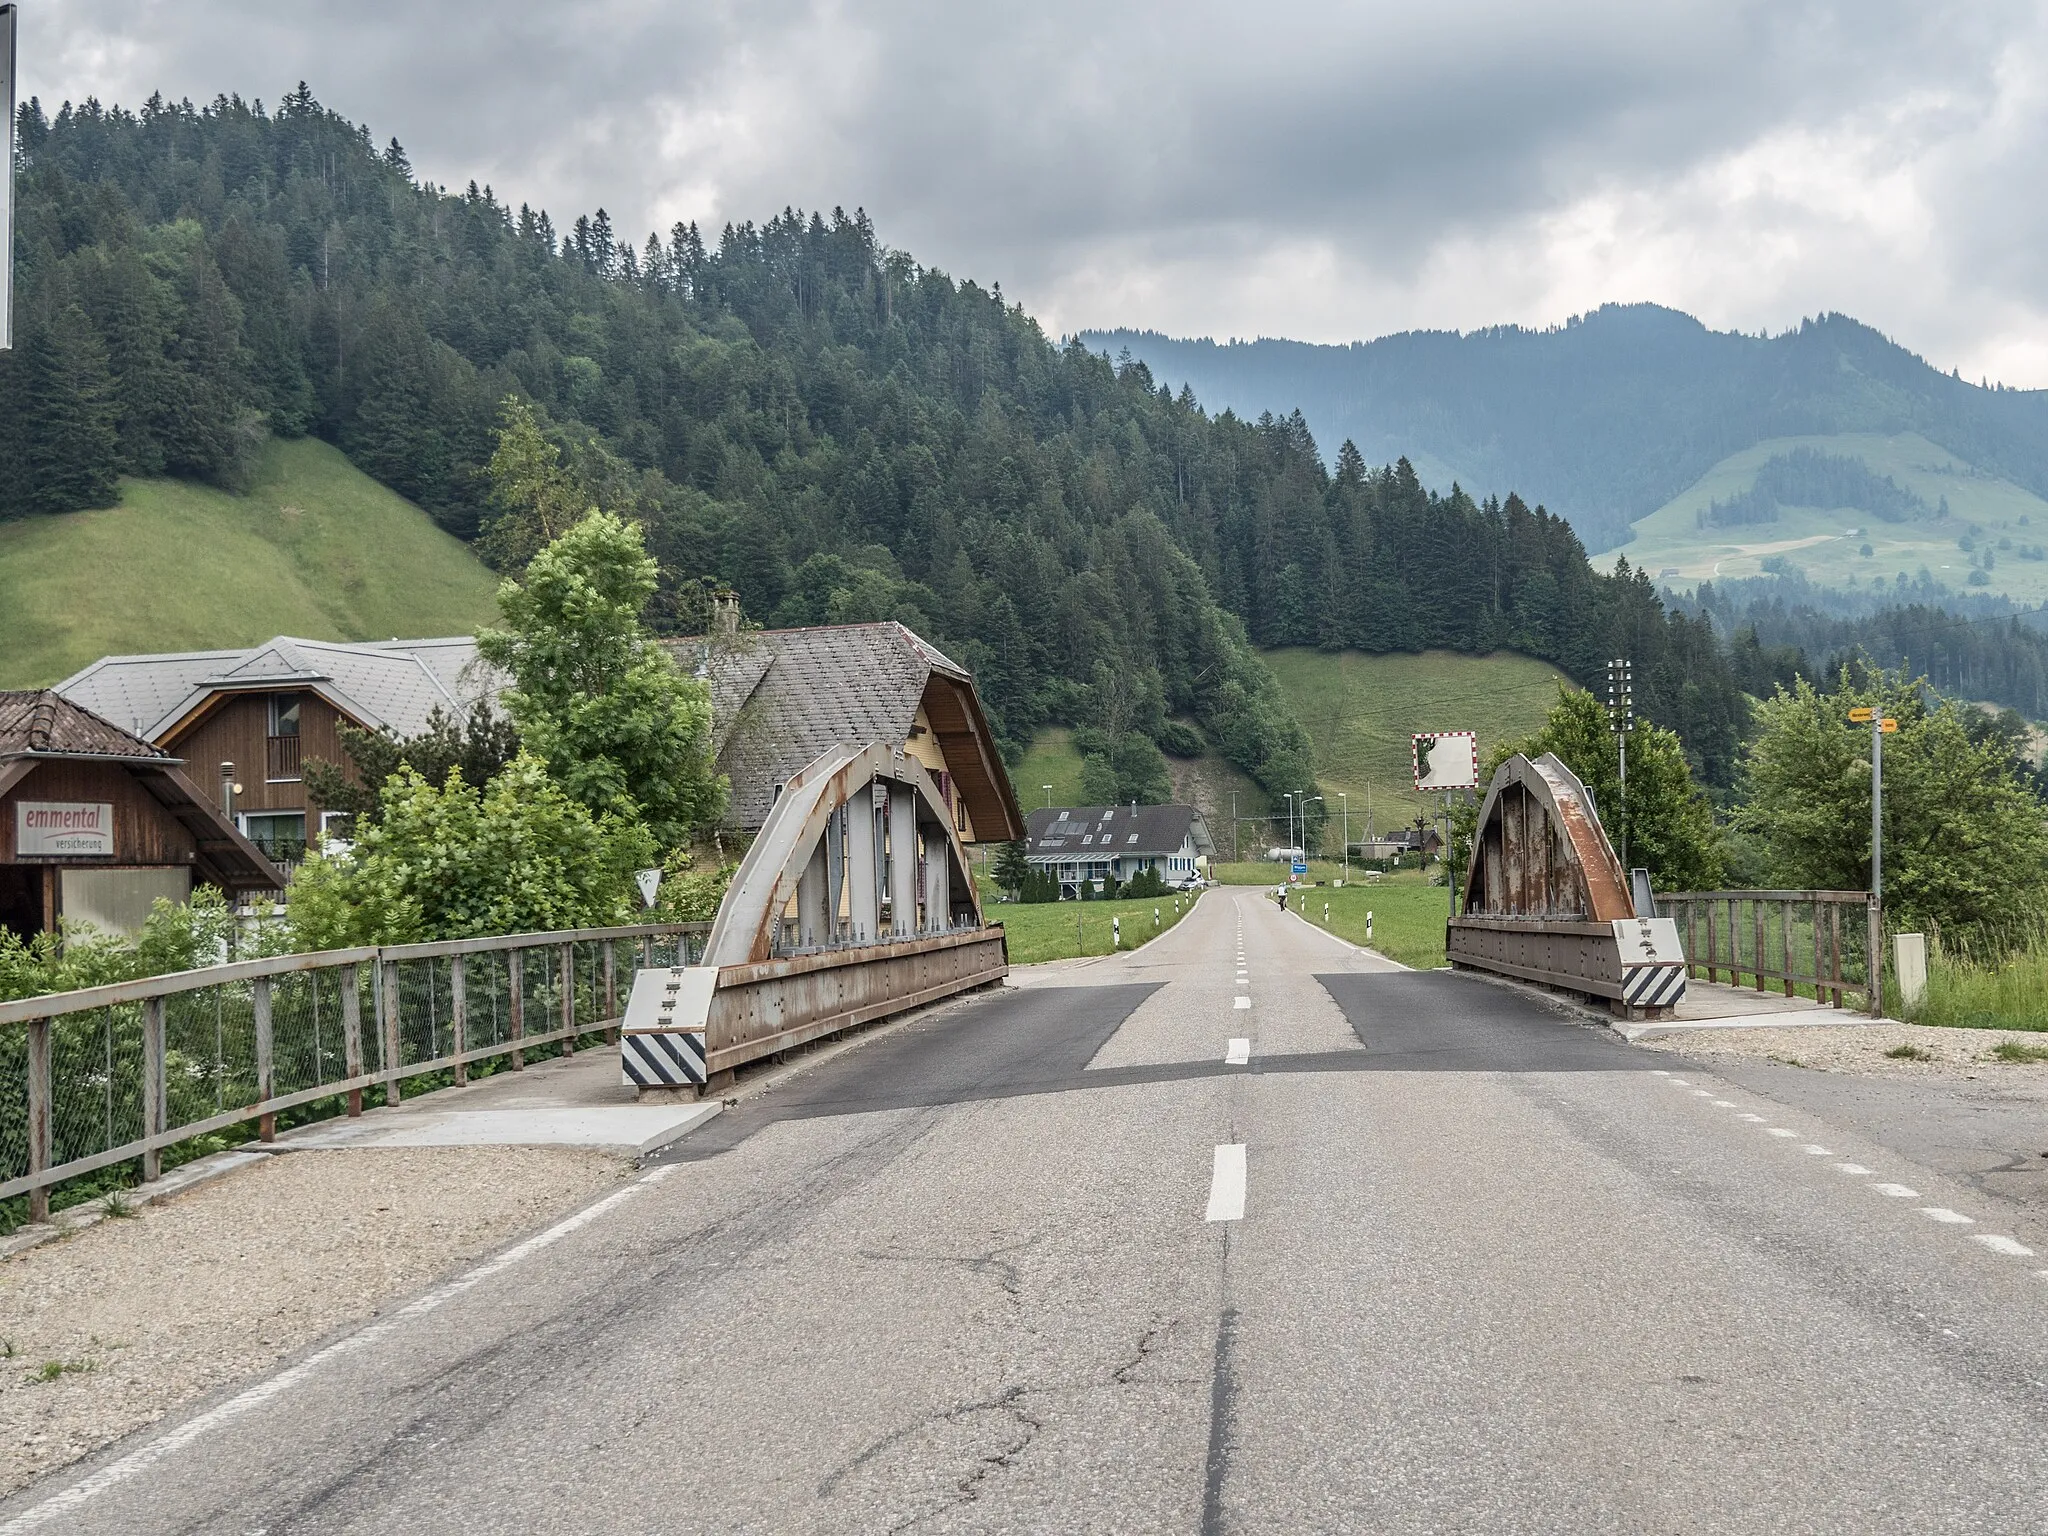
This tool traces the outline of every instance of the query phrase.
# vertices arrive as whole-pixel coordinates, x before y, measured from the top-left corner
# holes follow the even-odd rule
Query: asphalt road
[[[248,1388],[129,1441],[0,1507],[0,1528],[145,1533],[538,1532],[2040,1531],[2048,1528],[2048,1256],[2038,1212],[1913,1159],[1913,1140],[1651,1055],[1517,993],[1467,977],[1402,972],[1323,935],[1249,891],[1220,890],[1169,935],[1131,956],[1053,970],[880,1036],[742,1102],[617,1196]]]

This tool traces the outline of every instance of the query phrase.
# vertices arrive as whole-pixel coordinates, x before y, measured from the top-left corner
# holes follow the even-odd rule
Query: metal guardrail
[[[553,1046],[570,1055],[579,1037],[601,1032],[613,1038],[621,1019],[620,979],[629,987],[635,966],[689,964],[701,958],[708,922],[589,929],[321,952],[251,960],[69,992],[0,1002],[0,1199],[28,1195],[30,1221],[48,1220],[50,1188],[65,1181],[139,1157],[145,1182],[158,1178],[165,1147],[255,1119],[262,1139],[272,1139],[277,1114],[323,1099],[345,1096],[347,1114],[361,1114],[364,1089],[382,1085],[387,1104],[400,1101],[404,1079],[444,1070],[462,1084],[472,1063],[504,1056],[519,1070],[528,1051]]]
[[[1779,983],[1788,998],[1808,988],[1816,999],[1842,1008],[1845,993],[1861,995],[1865,1012],[1883,1016],[1882,909],[1869,892],[1812,890],[1727,890],[1657,895],[1658,907],[1675,919],[1682,934],[1690,973],[1714,983],[1725,970],[1728,984],[1740,986],[1746,974],[1759,992]]]

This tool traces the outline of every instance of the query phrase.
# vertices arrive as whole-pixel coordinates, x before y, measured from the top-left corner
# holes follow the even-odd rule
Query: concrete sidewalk
[[[1810,999],[1692,979],[1671,1020],[1612,1021],[1610,1027],[1629,1041],[1682,1035],[1711,1030],[1758,1028],[1854,1027],[1888,1022],[1859,1011],[1833,1008]]]
[[[617,1046],[582,1048],[573,1058],[548,1057],[517,1071],[503,1070],[479,1081],[403,1100],[398,1106],[368,1110],[359,1118],[326,1120],[281,1133],[270,1150],[460,1146],[575,1146],[624,1150],[644,1156],[676,1141],[721,1112],[721,1099],[656,1103],[636,1103],[634,1090],[623,1083]]]

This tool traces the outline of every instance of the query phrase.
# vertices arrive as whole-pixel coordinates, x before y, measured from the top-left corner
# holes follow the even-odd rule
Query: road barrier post
[[[467,1063],[462,1059],[467,1049],[467,1032],[466,957],[458,954],[450,958],[452,1055],[455,1059],[453,1069],[453,1081],[456,1086],[466,1085],[468,1077]]]

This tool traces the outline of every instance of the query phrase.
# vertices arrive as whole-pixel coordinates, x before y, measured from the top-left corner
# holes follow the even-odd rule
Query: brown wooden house
[[[290,863],[321,830],[329,814],[308,800],[301,765],[310,758],[348,765],[338,728],[343,724],[410,737],[426,730],[436,709],[460,722],[477,701],[495,697],[499,679],[477,661],[474,642],[467,637],[345,644],[280,637],[250,649],[103,658],[57,686],[57,691],[183,759],[220,805],[231,808],[238,827],[274,858]]]
[[[24,938],[56,927],[63,916],[118,933],[137,929],[158,897],[184,901],[197,881],[234,893],[274,889],[282,874],[182,770],[180,760],[48,690],[0,692],[0,926]]]

